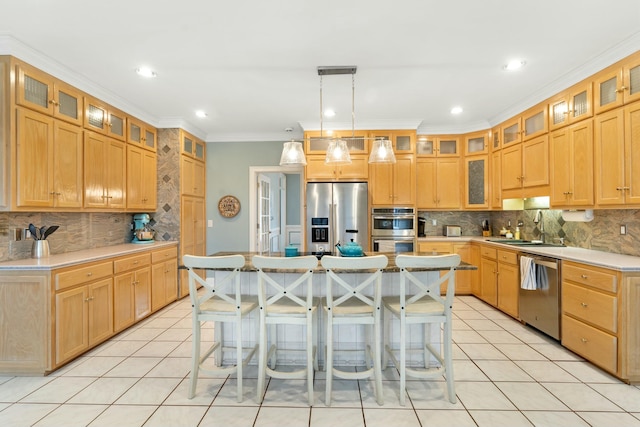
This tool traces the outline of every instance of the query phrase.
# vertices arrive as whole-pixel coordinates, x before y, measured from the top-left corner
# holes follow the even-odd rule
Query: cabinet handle
[[[92,275],[92,272],[88,272],[87,275],[89,277],[93,276]]]
[[[588,276],[583,274],[581,274],[581,278],[586,280],[587,278],[588,280]]]
[[[615,91],[618,93],[619,93],[623,92],[629,88],[625,86],[621,86],[620,88]]]
[[[587,342],[588,344],[588,340],[585,338],[581,338],[581,341],[586,344]]]
[[[584,302],[582,302],[580,303],[583,308],[587,308],[588,306],[588,304]]]

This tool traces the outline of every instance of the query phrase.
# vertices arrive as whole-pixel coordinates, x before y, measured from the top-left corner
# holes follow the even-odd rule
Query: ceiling
[[[301,137],[304,129],[320,129],[320,81],[317,66],[355,66],[355,129],[415,128],[421,133],[459,133],[489,128],[633,52],[640,49],[640,2],[636,0],[546,0],[524,1],[482,0],[323,0],[233,0],[111,0],[107,2],[88,2],[84,0],[0,0],[3,18],[0,24],[0,54],[12,54],[158,127],[183,127],[207,141],[275,141]],[[322,129],[352,128],[352,75],[324,76],[322,83],[322,106],[336,109],[336,117],[322,119]],[[512,73],[502,68],[513,57],[527,61],[525,67]],[[157,78],[143,80],[134,70],[146,64],[157,72]],[[465,110],[457,116],[449,112],[457,104]],[[205,110],[208,117],[199,120],[194,111]]]

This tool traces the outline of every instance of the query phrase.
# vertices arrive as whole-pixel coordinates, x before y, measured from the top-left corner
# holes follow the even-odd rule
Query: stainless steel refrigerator
[[[362,246],[366,250],[368,243],[368,188],[367,183],[308,183],[306,189],[306,204],[307,208],[306,219],[306,251],[316,253],[335,252],[335,245],[339,243],[344,244],[352,240]]]

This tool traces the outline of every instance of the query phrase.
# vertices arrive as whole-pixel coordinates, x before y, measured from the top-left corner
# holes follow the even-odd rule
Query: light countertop
[[[148,244],[136,244],[130,243],[84,250],[51,255],[45,258],[35,259],[30,258],[3,262],[0,263],[0,271],[5,270],[40,270],[45,271],[98,260],[118,256],[127,255],[148,250],[153,250],[172,247],[177,245],[178,241],[165,241],[159,242],[158,241]]]
[[[424,242],[433,241],[459,243],[475,241],[493,245],[500,248],[550,257],[564,260],[568,260],[611,269],[626,272],[640,272],[640,257],[618,254],[595,250],[572,247],[568,246],[543,246],[539,247],[533,246],[515,246],[487,241],[490,239],[495,239],[499,237],[464,236],[458,237],[430,236],[418,238],[418,242]]]

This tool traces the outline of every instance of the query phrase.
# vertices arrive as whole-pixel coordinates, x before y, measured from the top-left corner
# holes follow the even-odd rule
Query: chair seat
[[[269,306],[269,315],[306,315],[308,309],[289,299],[283,298]],[[320,298],[312,298],[312,311],[315,311],[319,304]]]
[[[374,311],[373,307],[355,298],[351,298],[337,306],[333,306],[333,316],[350,316],[367,315],[371,316]],[[326,298],[322,298],[322,305],[325,311],[327,310],[327,302]]]
[[[444,305],[441,303],[428,296],[426,296],[413,303],[408,305],[406,309],[406,315],[429,315],[431,316],[444,315],[445,313]],[[395,314],[399,314],[401,308],[400,297],[395,296],[391,297],[384,297],[382,298],[384,306]],[[411,298],[408,295],[406,299]]]
[[[231,314],[235,312],[236,308],[235,305],[219,299],[210,299],[200,304],[200,310],[204,315],[208,312],[227,313]],[[258,307],[258,296],[249,296],[241,295],[241,313],[245,314]]]

